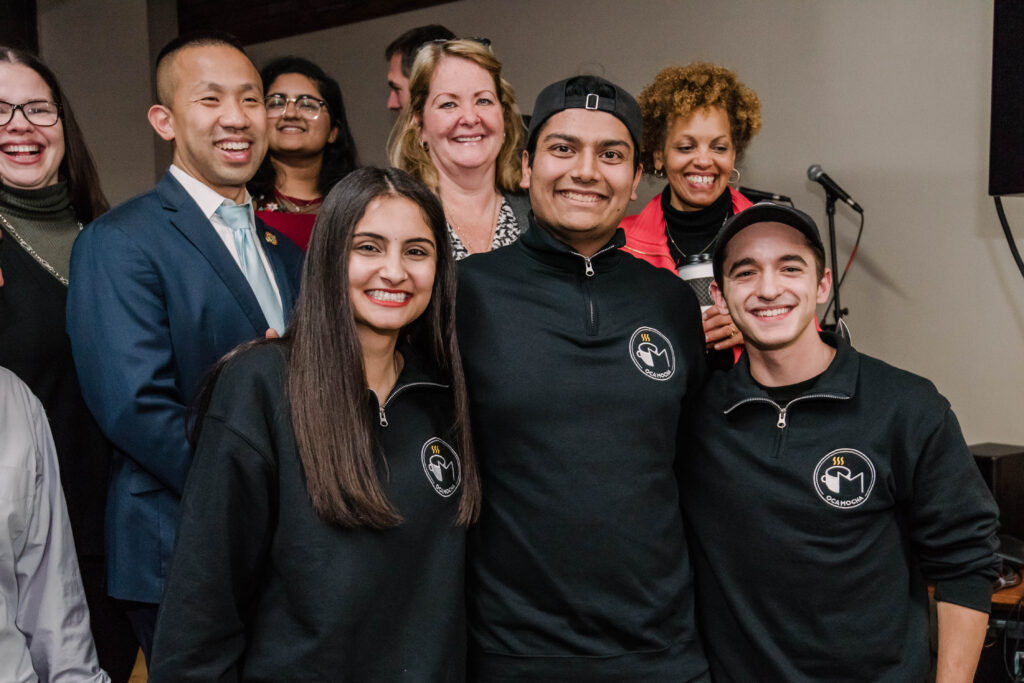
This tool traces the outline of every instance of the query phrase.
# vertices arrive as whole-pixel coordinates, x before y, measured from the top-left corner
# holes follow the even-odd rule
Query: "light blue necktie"
[[[270,327],[275,329],[279,334],[283,334],[285,328],[281,303],[273,288],[252,235],[250,227],[250,205],[236,205],[224,203],[215,211],[232,230],[234,242],[242,272],[248,281]]]

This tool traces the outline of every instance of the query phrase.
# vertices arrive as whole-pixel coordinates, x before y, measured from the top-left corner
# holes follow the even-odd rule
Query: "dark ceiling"
[[[223,30],[236,35],[245,45],[262,42],[445,3],[454,0],[178,0],[178,33],[183,34],[197,30]]]

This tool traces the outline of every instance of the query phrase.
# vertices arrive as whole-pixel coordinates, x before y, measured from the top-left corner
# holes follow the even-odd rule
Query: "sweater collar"
[[[591,257],[585,257],[568,245],[554,237],[549,231],[538,223],[532,211],[529,215],[530,229],[521,235],[519,243],[534,258],[552,267],[572,272],[586,273],[588,261],[595,272],[603,272],[613,269],[618,263],[622,256],[619,250],[625,243],[625,235],[623,229],[617,229],[609,241]]]
[[[61,181],[52,185],[37,189],[28,190],[0,184],[0,205],[10,207],[16,215],[21,216],[29,215],[45,219],[51,216],[56,217],[71,209],[67,183]]]
[[[859,371],[860,358],[849,343],[834,333],[821,331],[819,335],[823,341],[836,349],[836,355],[809,392],[814,395],[825,394],[845,399],[855,397]],[[742,401],[752,398],[771,398],[753,379],[750,370],[748,353],[744,353],[736,365],[726,373],[726,407],[731,407]]]

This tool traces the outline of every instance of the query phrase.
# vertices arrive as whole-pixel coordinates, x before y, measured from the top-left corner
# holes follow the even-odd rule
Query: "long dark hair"
[[[456,522],[465,526],[476,520],[480,507],[480,484],[473,450],[468,415],[468,400],[455,329],[455,266],[450,247],[443,210],[436,196],[411,176],[401,170],[366,167],[353,172],[329,192],[316,219],[302,277],[300,293],[285,335],[279,340],[258,340],[242,345],[224,357],[204,380],[190,417],[192,444],[197,444],[203,419],[219,372],[239,352],[254,345],[270,343],[283,345],[289,350],[287,390],[291,420],[313,507],[323,521],[345,527],[391,528],[402,523],[402,517],[386,497],[377,472],[381,457],[374,440],[367,400],[367,382],[349,292],[348,265],[356,226],[373,200],[382,197],[403,197],[418,204],[436,242],[437,263],[430,302],[419,318],[402,330],[401,343],[438,369],[451,386],[455,421],[449,436],[457,445],[462,465],[462,489]],[[325,396],[345,409],[338,411],[324,411]]]
[[[325,196],[335,184],[358,167],[356,146],[349,127],[340,86],[334,79],[329,77],[318,65],[306,59],[294,56],[276,58],[259,71],[265,93],[280,75],[295,73],[304,76],[314,83],[322,98],[327,104],[326,108],[331,120],[331,126],[338,129],[336,140],[325,145],[321,169],[318,179],[318,191]],[[261,165],[247,187],[253,196],[272,198],[277,175],[270,160],[271,154],[269,150]]]
[[[81,130],[77,123],[70,103],[61,88],[54,73],[42,62],[32,54],[12,47],[0,46],[0,63],[22,64],[37,73],[49,87],[53,101],[58,105],[65,146],[65,153],[59,167],[60,178],[67,182],[70,202],[77,219],[83,223],[88,223],[108,209],[109,205],[102,191],[94,162],[85,144]]]

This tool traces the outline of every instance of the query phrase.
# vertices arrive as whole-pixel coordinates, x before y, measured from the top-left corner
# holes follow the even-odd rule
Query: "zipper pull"
[[[383,405],[379,405],[379,422],[382,427],[387,427],[388,425]]]
[[[787,426],[786,419],[786,414],[787,408],[784,407],[780,409],[777,425],[778,429],[783,429]],[[382,413],[383,416],[383,410]]]
[[[592,265],[590,257],[584,257],[585,267],[585,273],[587,277],[592,277],[595,273],[594,269]]]

